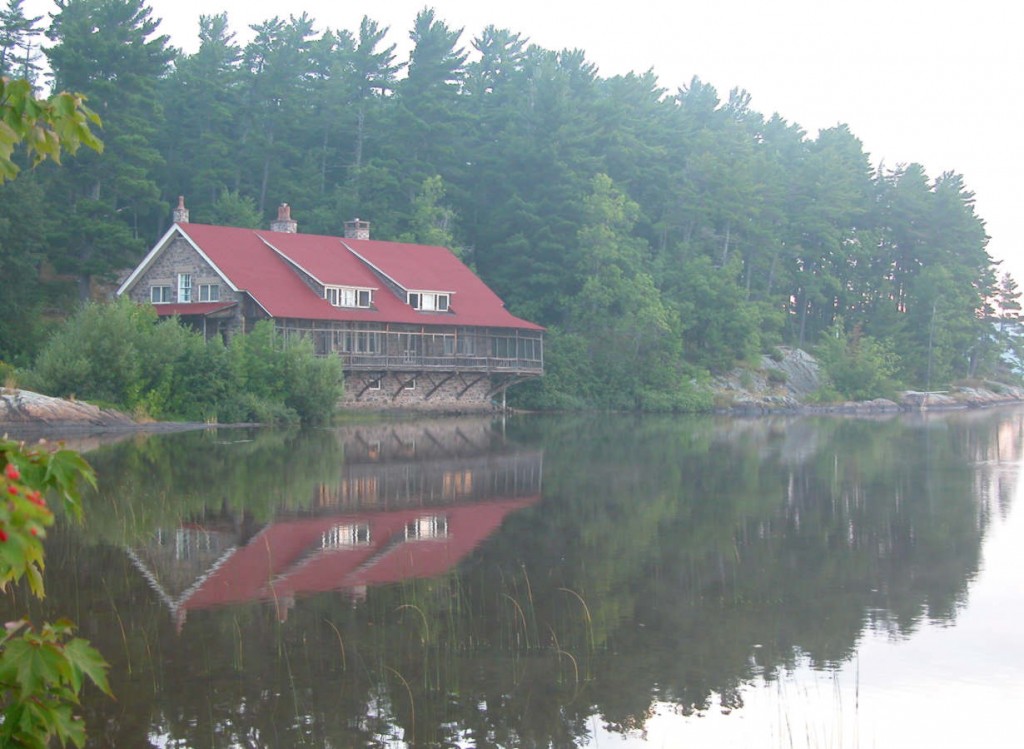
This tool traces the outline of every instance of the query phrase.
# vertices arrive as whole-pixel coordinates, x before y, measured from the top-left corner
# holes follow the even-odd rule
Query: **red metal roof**
[[[194,610],[255,600],[268,600],[439,575],[451,569],[497,530],[507,515],[538,502],[539,495],[524,498],[492,500],[473,504],[364,513],[278,521],[270,525],[219,563],[217,567],[179,602],[181,610]],[[323,535],[338,524],[364,524],[370,528],[366,546],[331,549],[322,549]],[[447,532],[440,538],[424,540],[402,540],[406,524],[424,516],[444,516]]]
[[[246,291],[274,318],[404,323],[431,326],[477,326],[539,330],[544,328],[509,314],[499,297],[446,248],[368,240],[353,240],[319,235],[295,234],[188,223],[177,228],[197,246],[238,289]],[[324,284],[375,289],[372,309],[334,307],[304,283],[293,266],[300,268]],[[419,312],[393,293],[367,262],[406,289],[451,292],[449,312]]]

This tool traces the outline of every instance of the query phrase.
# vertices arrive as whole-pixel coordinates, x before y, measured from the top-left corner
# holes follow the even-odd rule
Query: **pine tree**
[[[8,0],[7,9],[0,11],[0,76],[25,79],[35,85],[41,67],[37,64],[41,54],[37,40],[44,33],[38,24],[42,20],[42,16],[26,17],[23,7],[24,0]]]
[[[185,194],[194,208],[211,205],[226,191],[237,189],[239,176],[236,140],[238,132],[238,113],[241,101],[241,49],[234,41],[234,33],[229,30],[227,14],[223,13],[199,18],[199,50],[178,60],[172,73],[160,82],[161,98],[166,104],[167,111],[187,113],[187,125],[180,122],[161,130],[161,149],[167,158],[163,186],[165,198]]]
[[[101,158],[88,153],[54,175],[53,194],[59,194],[67,212],[63,232],[54,239],[56,266],[61,270],[78,275],[80,298],[88,297],[93,276],[110,278],[114,272],[134,263],[162,228],[167,205],[162,202],[155,178],[164,160],[155,144],[157,124],[163,121],[163,110],[156,94],[157,80],[165,74],[173,55],[166,36],[156,34],[160,22],[152,18],[150,8],[141,0],[57,0],[58,11],[47,34],[54,45],[47,50],[55,88],[81,91],[104,120],[103,137],[106,147]]]
[[[1009,272],[1005,272],[1000,278],[997,291],[996,303],[1001,329],[1019,322],[1022,306],[1020,300],[1022,295],[1017,283]]]

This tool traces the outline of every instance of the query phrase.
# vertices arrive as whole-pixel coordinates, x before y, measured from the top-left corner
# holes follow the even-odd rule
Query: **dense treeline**
[[[17,283],[5,283],[0,300],[0,358],[30,360],[42,321],[132,265],[168,226],[171,203],[183,193],[194,221],[263,226],[280,202],[289,202],[302,231],[336,234],[352,216],[371,220],[375,237],[451,245],[503,297],[512,311],[548,326],[548,376],[527,394],[536,404],[674,408],[700,405],[693,382],[784,343],[812,348],[828,337],[832,361],[873,369],[878,382],[933,388],[959,378],[993,374],[1003,345],[993,335],[992,316],[1015,317],[1017,293],[1012,278],[998,279],[972,195],[960,174],[928,175],[918,163],[873,167],[858,138],[843,124],[811,136],[796,124],[757,112],[742,89],[724,97],[697,77],[676,92],[662,89],[654,72],[603,78],[581,50],[550,51],[531,44],[526,35],[490,26],[472,36],[425,9],[413,19],[407,60],[396,51],[396,32],[365,18],[357,30],[325,29],[305,14],[254,25],[252,42],[239,44],[225,14],[199,17],[200,48],[191,55],[175,50],[142,0],[60,0],[45,33],[53,86],[81,91],[104,120],[104,154],[89,153],[3,186],[0,198],[0,259]],[[38,77],[43,19],[25,17],[20,0],[9,0],[0,31],[0,72]]]

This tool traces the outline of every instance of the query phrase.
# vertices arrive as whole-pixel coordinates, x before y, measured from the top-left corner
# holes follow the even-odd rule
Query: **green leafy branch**
[[[85,97],[80,94],[64,92],[56,94],[47,99],[37,99],[28,80],[0,77],[0,184],[18,175],[19,168],[12,159],[15,147],[23,143],[33,166],[48,158],[59,164],[62,152],[76,153],[79,147],[85,146],[97,152],[102,152],[103,144],[90,129],[90,125],[102,126],[99,116],[85,105]]]
[[[85,639],[73,637],[73,625],[65,619],[36,628],[26,619],[7,623],[0,639],[0,745],[46,748],[54,737],[64,746],[69,741],[79,748],[85,744],[85,721],[75,712],[83,684],[88,680],[106,694],[111,695],[106,672],[108,667],[99,653]],[[47,502],[47,495],[57,495],[67,513],[79,520],[82,516],[79,487],[83,482],[95,487],[95,472],[77,452],[65,449],[47,450],[45,445],[27,449],[21,444],[5,438],[0,440],[0,587],[5,591],[23,578],[33,594],[41,599],[45,594],[42,574],[45,567],[43,544],[47,530],[54,522],[54,515]]]

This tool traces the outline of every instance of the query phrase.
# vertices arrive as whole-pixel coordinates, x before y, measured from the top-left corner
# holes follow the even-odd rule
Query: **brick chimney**
[[[344,223],[344,237],[349,239],[370,240],[370,222],[358,219],[358,217]]]
[[[271,222],[270,226],[270,230],[275,232],[292,233],[297,233],[297,222],[290,217],[290,206],[286,203],[282,203],[278,209],[278,215],[276,220]]]
[[[185,207],[184,196],[179,196],[177,206],[173,211],[172,215],[173,223],[180,224],[185,223],[189,223],[189,210]]]

